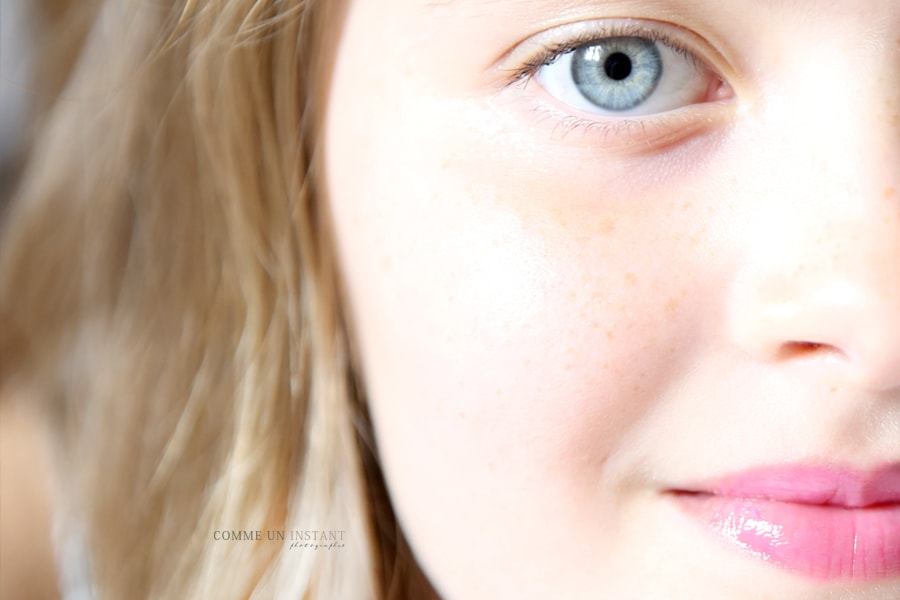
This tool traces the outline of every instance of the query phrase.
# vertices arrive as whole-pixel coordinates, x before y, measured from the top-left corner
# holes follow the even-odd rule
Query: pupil
[[[625,79],[631,74],[632,68],[632,61],[628,56],[620,52],[616,52],[608,56],[604,64],[604,71],[609,78],[616,81],[620,81]]]

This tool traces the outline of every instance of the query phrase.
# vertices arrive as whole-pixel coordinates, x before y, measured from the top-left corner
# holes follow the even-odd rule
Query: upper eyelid
[[[675,50],[681,52],[704,68],[711,70],[724,79],[730,81],[733,77],[733,70],[728,62],[720,52],[696,33],[672,23],[648,19],[618,18],[599,19],[580,21],[557,26],[537,33],[507,51],[494,65],[506,77],[506,81],[501,87],[531,77],[538,68],[548,62],[540,62],[540,57],[546,57],[555,52],[557,57],[580,46],[610,36],[642,36],[665,44]]]

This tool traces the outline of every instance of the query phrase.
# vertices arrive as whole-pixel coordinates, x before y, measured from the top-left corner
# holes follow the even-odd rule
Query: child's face
[[[383,466],[400,521],[429,577],[448,600],[547,598],[897,598],[900,582],[900,4],[895,0],[798,1],[352,0],[339,44],[324,130],[328,193]]]

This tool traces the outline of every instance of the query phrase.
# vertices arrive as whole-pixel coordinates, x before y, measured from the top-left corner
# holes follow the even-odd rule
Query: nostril
[[[826,344],[811,342],[790,342],[782,345],[778,351],[777,358],[783,360],[802,358],[816,354],[827,353],[839,353],[838,349],[832,346]]]

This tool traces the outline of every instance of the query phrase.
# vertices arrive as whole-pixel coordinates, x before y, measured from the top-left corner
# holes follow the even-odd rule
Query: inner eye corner
[[[707,90],[705,102],[721,102],[731,100],[736,97],[736,92],[727,79],[717,73],[713,73],[711,79],[710,84]]]

